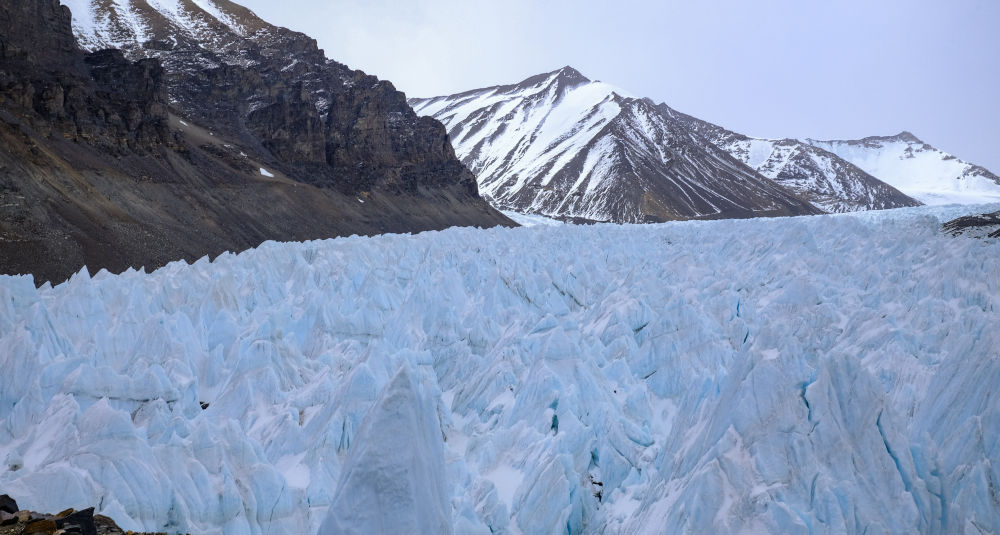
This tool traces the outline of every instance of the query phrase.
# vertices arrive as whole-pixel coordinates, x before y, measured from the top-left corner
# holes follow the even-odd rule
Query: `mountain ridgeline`
[[[910,134],[853,141],[829,141],[755,138],[739,134],[607,84],[590,80],[569,66],[510,85],[496,86],[442,97],[409,99],[417,111],[445,122],[459,156],[476,173],[483,194],[501,208],[563,219],[579,219],[627,223],[692,218],[744,217],[885,209],[952,202],[983,202],[1000,199],[1000,182],[994,174],[931,147]]]
[[[832,153],[904,191],[925,204],[977,204],[987,202],[1000,202],[1000,177],[983,167],[964,161],[925,142],[909,132],[905,131],[892,136],[872,136],[857,140],[834,140],[828,141],[805,139],[805,143]]]
[[[132,267],[156,268],[170,261],[243,250],[267,240],[295,241],[355,234],[420,231],[457,225],[489,226],[512,223],[479,197],[474,177],[455,156],[443,126],[435,120],[417,116],[391,84],[327,59],[312,38],[267,24],[242,7],[222,0],[105,2],[28,0],[0,5],[0,207],[0,273],[32,273],[37,283],[61,281],[80,269],[120,271]]]
[[[828,212],[842,212],[896,208],[921,205],[922,203],[875,177],[853,164],[826,150],[795,139],[774,140],[748,137],[661,105],[661,109],[710,142],[766,177],[789,189],[797,192],[815,205]]]
[[[795,215],[821,213],[813,205],[739,162],[729,154],[694,134],[683,124],[647,99],[633,97],[613,86],[589,80],[573,68],[567,67],[511,85],[493,87],[445,97],[409,100],[417,111],[440,120],[447,125],[458,155],[478,177],[481,193],[501,208],[559,218],[626,223],[656,222],[681,219]]]

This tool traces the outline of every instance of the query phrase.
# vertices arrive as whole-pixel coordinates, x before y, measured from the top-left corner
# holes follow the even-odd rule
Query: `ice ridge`
[[[36,288],[30,277],[0,277],[0,485],[25,508],[50,510],[95,506],[128,530],[239,534],[414,530],[462,534],[827,533],[1000,533],[1000,352],[1000,242],[941,233],[941,222],[970,212],[971,207],[922,207],[831,216],[690,222],[635,226],[543,226],[513,229],[472,229],[291,244],[266,243],[242,254],[169,265],[153,273],[80,273],[61,285]]]

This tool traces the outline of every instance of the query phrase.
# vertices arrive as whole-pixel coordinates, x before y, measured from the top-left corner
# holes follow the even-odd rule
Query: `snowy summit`
[[[748,217],[819,213],[814,206],[731,158],[728,154],[700,138],[647,99],[637,98],[611,85],[589,80],[570,66],[511,85],[493,87],[442,97],[408,100],[417,113],[441,120],[447,127],[457,154],[477,177],[482,195],[502,210],[560,218],[625,223],[653,222],[704,217]]]

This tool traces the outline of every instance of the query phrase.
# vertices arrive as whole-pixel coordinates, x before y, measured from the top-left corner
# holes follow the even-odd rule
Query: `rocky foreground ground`
[[[81,510],[68,509],[54,515],[19,509],[15,500],[3,494],[0,498],[0,535],[27,535],[36,534],[59,535],[117,535],[121,534],[142,535],[131,531],[123,531],[111,518],[101,515],[95,515],[93,507]]]

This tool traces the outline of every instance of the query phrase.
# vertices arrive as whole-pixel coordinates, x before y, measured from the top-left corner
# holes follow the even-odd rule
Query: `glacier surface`
[[[31,277],[0,277],[0,488],[27,508],[50,511],[95,505],[127,529],[218,534],[425,531],[479,533],[1000,533],[1000,242],[941,234],[940,222],[974,210],[968,207],[923,207],[846,215],[629,226],[537,226],[532,228],[449,231],[288,244],[268,243],[242,254],[167,266],[153,273],[79,274],[59,286],[35,288]]]

